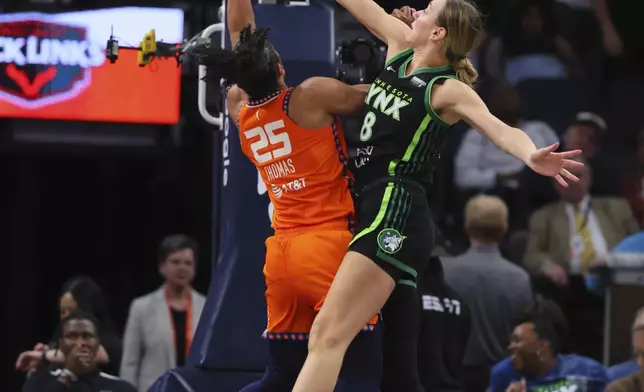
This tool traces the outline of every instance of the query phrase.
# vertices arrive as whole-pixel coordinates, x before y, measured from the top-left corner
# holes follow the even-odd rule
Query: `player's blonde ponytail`
[[[472,88],[478,77],[478,73],[477,71],[471,62],[467,57],[463,57],[453,62],[452,65],[455,71],[456,71],[457,79],[466,84]]]
[[[447,0],[443,9],[437,19],[437,24],[442,27],[447,31],[447,35],[445,39],[444,50],[445,56],[452,65],[457,74],[457,78],[464,83],[472,86],[478,77],[478,73],[466,55],[478,46],[483,33],[483,25],[481,15],[478,9],[469,0]]]

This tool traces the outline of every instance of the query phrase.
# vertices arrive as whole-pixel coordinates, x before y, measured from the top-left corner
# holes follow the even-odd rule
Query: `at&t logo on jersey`
[[[306,178],[299,178],[280,185],[271,184],[271,190],[273,194],[277,199],[281,198],[284,193],[287,193],[297,191],[306,187]]]
[[[9,14],[0,18],[0,91],[0,98],[17,106],[25,108],[37,108],[70,99],[76,96],[89,86],[91,79],[91,68],[99,66],[105,62],[104,50],[99,44],[91,42],[87,39],[87,31],[85,27],[49,22],[46,15],[32,14],[27,19],[24,15],[14,21]]]

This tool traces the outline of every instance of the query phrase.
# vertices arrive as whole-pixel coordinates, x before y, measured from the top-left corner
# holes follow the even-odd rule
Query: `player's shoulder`
[[[350,88],[350,86],[336,79],[328,77],[312,77],[305,80],[294,89],[293,93],[302,95],[304,97],[309,98],[322,97],[336,94],[339,89]]]

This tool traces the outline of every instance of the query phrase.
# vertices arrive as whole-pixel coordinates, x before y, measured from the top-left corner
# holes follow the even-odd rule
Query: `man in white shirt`
[[[501,197],[508,205],[512,213],[511,227],[523,226],[524,219],[518,211],[525,210],[522,196],[524,192],[519,192],[519,185],[521,178],[525,171],[525,165],[515,158],[499,149],[474,129],[469,129],[464,135],[454,159],[454,181],[457,187],[466,194],[464,199],[469,199],[470,195],[480,193],[492,194]],[[553,129],[543,121],[528,121],[520,119],[519,115],[520,105],[520,98],[516,89],[510,84],[500,81],[493,81],[485,94],[491,112],[506,123],[519,128],[528,134],[538,148],[544,147],[560,141]]]

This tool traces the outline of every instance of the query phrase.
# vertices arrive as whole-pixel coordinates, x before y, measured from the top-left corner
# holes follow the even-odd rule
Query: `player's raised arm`
[[[299,95],[298,101],[309,103],[316,108],[324,109],[328,114],[337,115],[345,115],[357,113],[364,105],[364,100],[370,85],[363,84],[352,86],[346,84],[335,79],[324,77],[315,77],[305,80],[293,93]]]
[[[465,84],[456,80],[447,80],[442,85],[436,86],[432,92],[431,102],[433,107],[446,115],[452,116],[457,120],[464,120],[497,146],[501,150],[519,159],[536,172],[545,176],[552,176],[563,186],[567,186],[567,181],[577,181],[579,180],[566,169],[575,166],[583,166],[583,164],[569,159],[581,154],[580,150],[561,152],[555,152],[558,147],[558,143],[538,150],[528,135],[520,129],[509,126],[490,113],[486,105],[474,90]]]
[[[395,54],[407,48],[405,41],[406,36],[410,29],[406,24],[397,18],[386,13],[384,9],[377,4],[372,0],[336,0],[342,6],[353,16],[379,38],[389,46],[389,53]]]
[[[227,21],[227,27],[233,48],[239,41],[240,33],[246,26],[250,25],[252,32],[255,28],[254,12],[252,7],[251,0],[228,0],[226,5]]]

